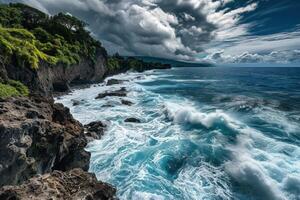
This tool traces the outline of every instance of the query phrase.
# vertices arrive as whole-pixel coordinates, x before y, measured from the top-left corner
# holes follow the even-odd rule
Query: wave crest
[[[221,110],[217,110],[213,112],[207,113],[205,113],[198,111],[193,107],[186,105],[181,105],[173,103],[166,103],[166,107],[167,115],[168,119],[173,121],[174,123],[181,124],[186,124],[199,125],[203,126],[208,129],[213,128],[220,125],[224,126],[233,130],[237,130],[241,129],[242,125],[238,121],[233,119],[232,117],[225,113]]]

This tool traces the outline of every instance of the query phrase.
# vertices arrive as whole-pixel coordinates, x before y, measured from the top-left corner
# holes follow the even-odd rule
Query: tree
[[[10,4],[10,7],[13,8],[18,9],[21,13],[22,22],[21,22],[23,27],[28,29],[32,29],[42,25],[43,24],[45,24],[48,20],[49,19],[48,15],[42,12],[37,9],[31,7],[20,3],[15,3],[17,4]]]
[[[19,27],[21,23],[22,20],[21,13],[18,9],[14,8],[9,7],[11,6],[5,5],[0,5],[0,25],[4,26],[5,27]]]
[[[60,13],[56,15],[52,18],[55,22],[56,22],[66,27],[68,30],[73,31],[77,31],[84,30],[84,28],[87,24],[84,22],[76,18],[69,14],[66,14]]]

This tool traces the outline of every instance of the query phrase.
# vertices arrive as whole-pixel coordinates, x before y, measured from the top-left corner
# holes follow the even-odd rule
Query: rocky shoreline
[[[17,78],[29,87],[31,93],[29,97],[13,97],[0,99],[0,195],[0,200],[23,199],[106,199],[104,200],[116,199],[116,189],[109,184],[97,181],[94,175],[87,172],[89,166],[90,154],[84,150],[88,143],[95,139],[100,139],[104,132],[106,125],[101,122],[93,122],[84,126],[79,122],[73,118],[68,108],[54,102],[53,96],[54,92],[61,92],[53,87],[35,87],[34,84],[46,82],[44,78],[48,79],[47,72],[45,76],[39,75],[42,72],[26,72],[21,68],[11,68],[2,66],[2,71],[1,75],[2,79],[6,79]],[[114,96],[126,96],[126,88],[119,91],[114,91],[110,93],[99,94],[99,98]],[[12,73],[11,69],[15,70],[15,74],[22,74],[22,77],[15,76],[11,76]],[[123,84],[117,80],[113,80],[107,84]],[[65,82],[68,89],[72,80]],[[23,77],[30,77],[29,81],[23,81]],[[131,105],[131,102],[123,101],[124,105]],[[103,74],[99,80],[106,78]],[[133,122],[131,119],[127,122]]]
[[[85,127],[72,117],[68,109],[61,104],[55,104],[51,98],[33,97],[27,98],[19,97],[1,100],[0,105],[0,164],[0,186],[5,186],[0,189],[0,199],[47,199],[54,197],[58,199],[116,199],[115,194],[116,189],[111,185],[97,181],[94,175],[87,173],[89,165],[90,154],[84,150],[88,142],[94,139],[99,139],[104,132],[104,125],[100,122],[95,122]],[[76,188],[81,179],[85,187],[81,187],[74,193],[71,188]],[[36,191],[40,188],[44,188],[42,193]]]

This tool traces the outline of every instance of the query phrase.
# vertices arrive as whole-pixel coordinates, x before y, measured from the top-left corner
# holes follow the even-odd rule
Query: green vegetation
[[[22,4],[10,4],[8,5],[0,4],[0,53],[4,58],[4,62],[10,62],[12,58],[17,60],[18,65],[31,67],[33,69],[37,69],[41,60],[53,65],[61,63],[65,66],[68,66],[79,63],[81,58],[88,58],[95,62],[96,50],[100,49],[105,52],[100,43],[91,37],[89,32],[85,30],[85,23],[68,14],[60,13],[51,17],[44,13],[38,10]]]
[[[119,60],[118,60],[114,58],[108,58],[108,68],[111,70],[117,70],[121,68],[121,66]]]
[[[154,62],[146,62],[142,60],[132,57],[122,57],[118,54],[116,54],[108,58],[108,68],[110,71],[123,70],[123,71],[128,70],[132,70],[136,71],[141,72],[145,70],[152,69],[157,69],[170,68],[171,66],[167,64],[163,64]]]
[[[13,80],[9,80],[8,79],[7,84],[13,87],[18,91],[21,96],[27,96],[29,95],[29,91],[28,87],[21,83],[21,82]]]
[[[0,83],[0,98],[4,98],[16,96],[27,96],[29,95],[29,91],[27,87],[18,81],[13,80],[9,80],[5,83]]]
[[[56,64],[58,60],[56,57],[50,56],[41,51],[37,46],[42,46],[35,38],[33,34],[28,31],[24,29],[8,28],[4,28],[0,27],[0,50],[3,55],[5,60],[8,60],[11,56],[15,55],[20,66],[21,65],[28,64],[34,69],[38,69],[39,60],[44,60],[52,64]]]

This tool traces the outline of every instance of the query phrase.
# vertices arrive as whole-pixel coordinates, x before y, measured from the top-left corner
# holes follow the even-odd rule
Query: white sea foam
[[[232,153],[232,160],[227,162],[224,166],[227,173],[240,184],[246,187],[251,187],[253,191],[259,193],[262,199],[278,200],[291,199],[297,199],[299,195],[298,187],[293,185],[292,183],[298,184],[299,179],[296,177],[300,177],[300,163],[299,159],[300,153],[300,148],[294,145],[281,142],[269,137],[258,131],[249,127],[220,110],[217,110],[213,112],[202,112],[196,109],[189,102],[179,103],[171,103],[166,103],[167,115],[169,119],[178,124],[198,124],[203,126],[206,128],[214,128],[216,124],[222,124],[230,129],[239,133],[237,143],[236,145],[227,145],[227,149]],[[288,131],[295,127],[285,121],[285,127],[289,127]],[[282,154],[283,152],[290,152],[295,158]],[[285,118],[281,118],[273,116],[269,119],[276,119],[281,120]]]
[[[142,192],[136,191],[134,192],[133,193],[131,199],[134,200],[142,200],[140,199],[147,200],[165,200],[165,198],[163,196],[159,195],[146,192]]]
[[[213,127],[216,124],[220,124],[220,123],[232,129],[239,129],[241,125],[231,117],[227,114],[220,110],[215,110],[217,111],[207,113],[196,110],[195,108],[191,106],[192,103],[179,104],[167,102],[166,104],[167,114],[169,119],[174,121],[175,123],[184,124],[186,123],[203,125],[204,127],[209,128]]]
[[[225,164],[225,170],[238,182],[243,186],[252,188],[253,192],[260,195],[260,199],[276,200],[280,200],[287,199],[283,195],[279,187],[279,184],[268,176],[265,168],[263,168],[259,162],[253,159],[245,149],[241,148],[234,152],[233,155],[234,156],[233,161],[230,161]]]

